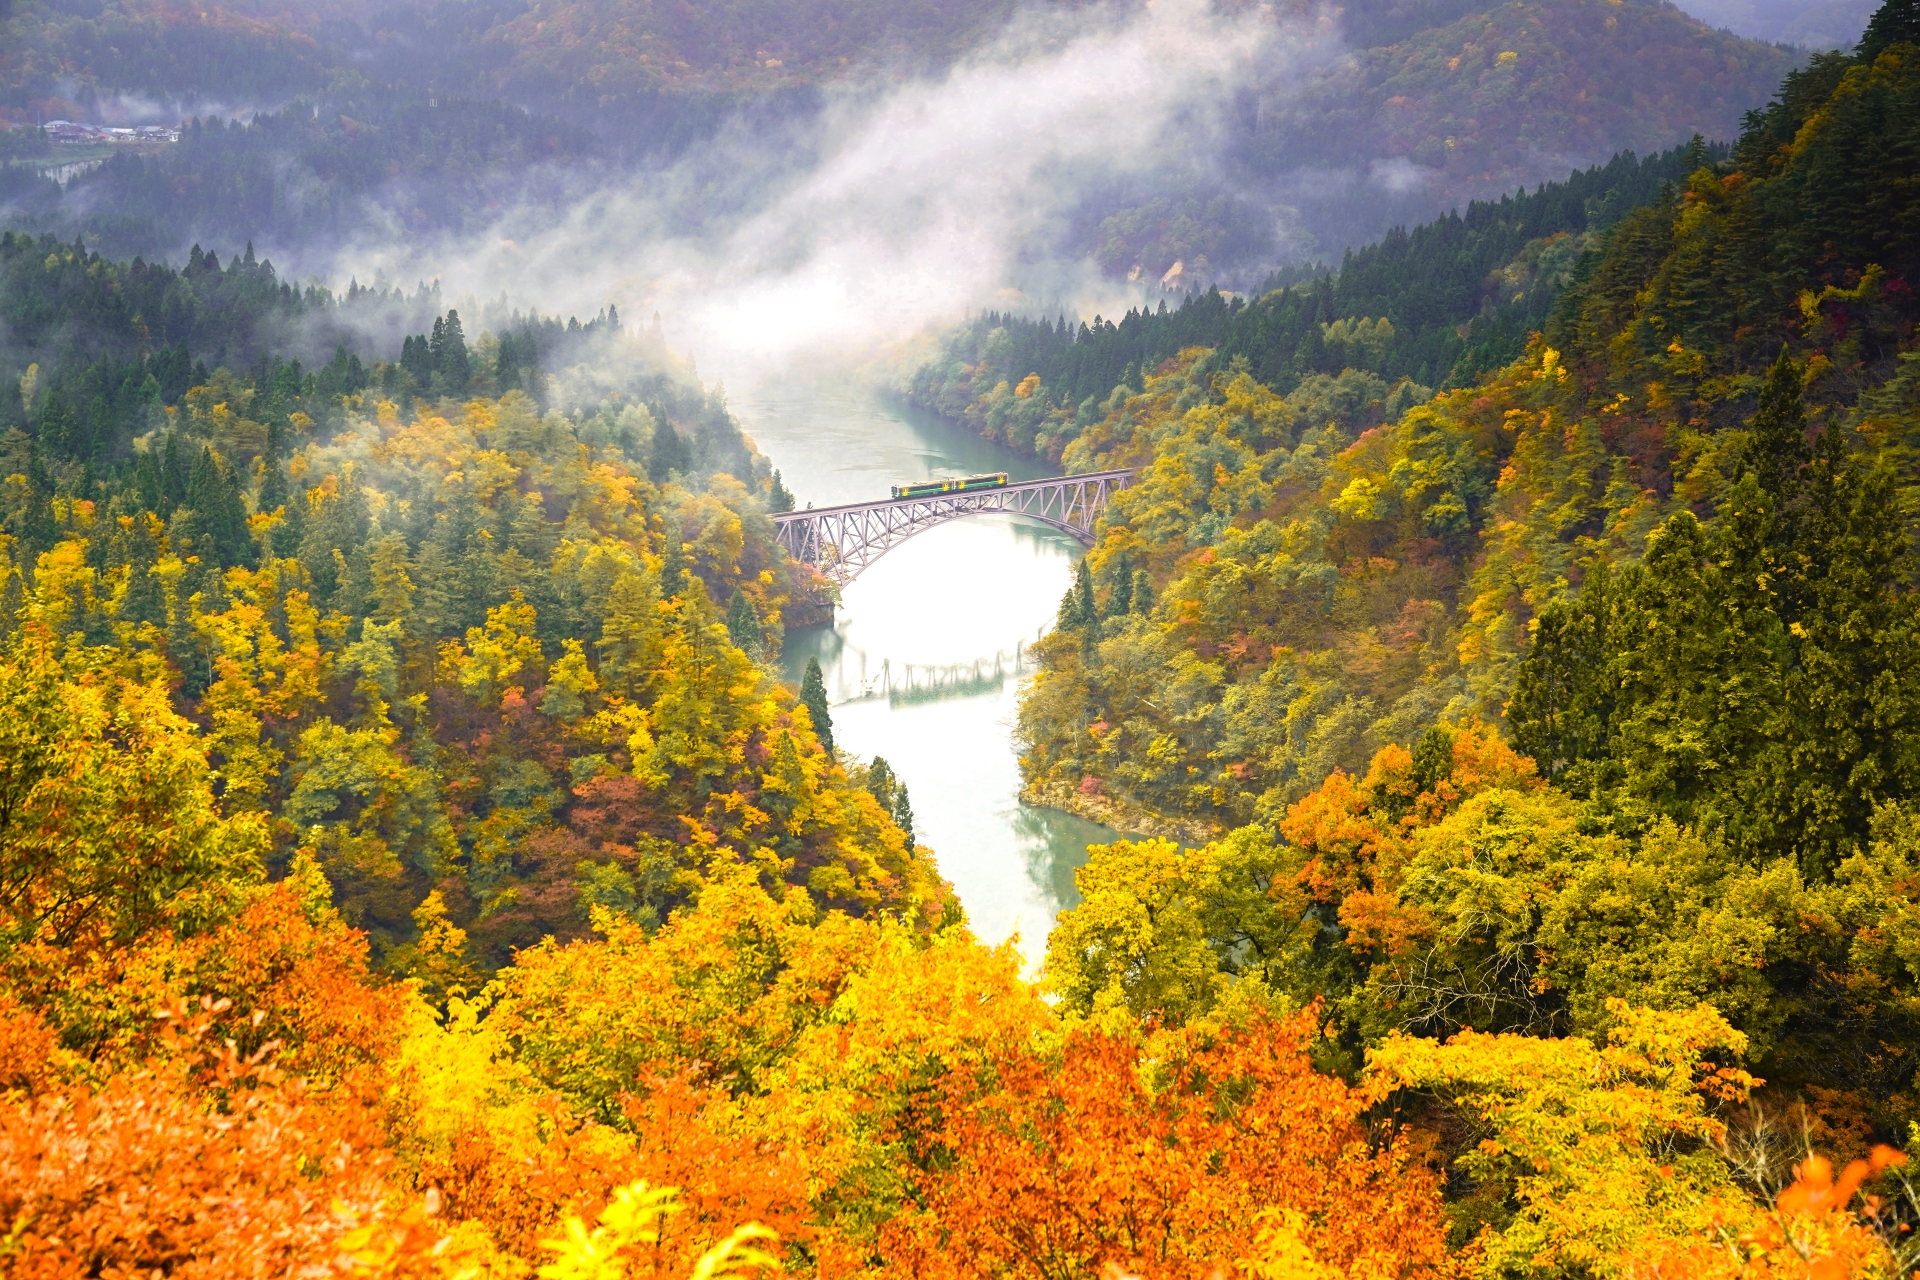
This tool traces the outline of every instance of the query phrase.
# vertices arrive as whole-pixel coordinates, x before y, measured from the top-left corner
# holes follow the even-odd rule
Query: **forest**
[[[1195,839],[1111,845],[1080,872],[1087,903],[1064,917],[1049,945],[1049,979],[1086,1016],[1204,1018],[1259,993],[1290,1006],[1322,999],[1329,1060],[1369,1071],[1407,1034],[1455,1045],[1498,1034],[1610,1044],[1627,1006],[1712,1009],[1742,1041],[1724,1055],[1766,1082],[1693,1193],[1702,1197],[1786,1116],[1814,1147],[1863,1152],[1920,1121],[1911,1053],[1919,975],[1903,937],[1915,912],[1913,810],[1920,773],[1920,594],[1915,593],[1913,432],[1920,426],[1920,355],[1914,352],[1920,213],[1909,176],[1918,151],[1915,7],[1888,5],[1855,55],[1824,55],[1793,76],[1732,147],[1617,220],[1575,264],[1543,327],[1508,366],[1409,406],[1366,368],[1302,375],[1289,389],[1260,382],[1247,355],[1190,347],[1116,388],[1062,455],[1070,468],[1136,467],[1067,598],[1020,717],[1030,795],[1142,828],[1171,813]],[[1553,1215],[1525,1208],[1526,1157],[1457,1160],[1502,1236],[1531,1252]]]
[[[1143,375],[1190,348],[1207,348],[1210,369],[1239,358],[1258,382],[1285,395],[1307,378],[1353,369],[1405,387],[1401,395],[1425,398],[1435,388],[1467,383],[1521,355],[1528,333],[1540,327],[1581,256],[1615,222],[1717,154],[1699,140],[1641,161],[1629,152],[1559,182],[1485,202],[1346,252],[1337,271],[1286,270],[1246,299],[1212,290],[1187,295],[1177,308],[1133,309],[1117,322],[1098,317],[1079,324],[988,311],[943,336],[939,355],[916,368],[900,389],[907,401],[1013,446],[1057,461],[1069,443],[1100,416],[1113,388],[1145,391]]]
[[[1920,3],[1889,0],[1859,45],[1797,69],[1733,144],[1636,161],[1419,232],[1489,271],[1553,235],[1580,240],[1549,307],[1502,365],[1431,381],[1324,353],[1385,336],[1316,309],[1322,363],[1271,362],[1218,296],[1133,322],[1133,334],[1219,325],[1171,352],[1086,333],[1125,362],[1058,455],[1068,469],[1131,466],[1022,694],[1019,731],[1032,796],[1128,825],[1175,819],[1184,836],[1095,846],[1034,981],[1013,947],[977,940],[890,767],[840,750],[817,668],[793,688],[774,667],[789,630],[824,618],[832,589],[778,548],[769,516],[792,500],[714,390],[612,308],[585,323],[383,288],[292,286],[252,253],[124,262],[46,234],[0,235],[0,313],[7,325],[0,473],[0,1263],[8,1276],[823,1277],[1764,1280],[1911,1275],[1920,1264],[1907,1157],[1920,1121],[1920,599],[1915,582],[1920,302]],[[1392,271],[1396,240],[1303,288],[1433,328],[1475,281]],[[1009,395],[1048,396],[1033,369]]]

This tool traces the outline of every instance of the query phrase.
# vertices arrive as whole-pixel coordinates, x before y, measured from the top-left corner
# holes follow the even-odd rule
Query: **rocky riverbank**
[[[1170,839],[1189,847],[1204,844],[1225,834],[1223,827],[1198,819],[1164,815],[1111,794],[1086,792],[1064,783],[1027,785],[1020,792],[1020,799],[1028,805],[1058,809],[1117,830],[1131,836]]]

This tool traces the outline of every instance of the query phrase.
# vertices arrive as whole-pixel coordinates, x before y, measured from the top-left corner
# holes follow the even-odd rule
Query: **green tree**
[[[795,504],[794,495],[784,486],[780,470],[776,468],[773,472],[769,485],[768,511],[777,513],[793,511]]]
[[[822,670],[817,659],[810,656],[805,667],[800,692],[800,701],[807,707],[814,730],[830,759],[835,752],[832,725]]]
[[[726,623],[729,636],[735,645],[757,661],[765,657],[765,635],[763,625],[751,601],[740,587],[736,586],[729,601]]]
[[[11,653],[0,659],[0,962],[8,962],[27,945],[81,951],[131,942],[152,930],[192,933],[228,919],[261,877],[269,836],[263,814],[222,815],[205,749],[194,726],[171,709],[165,687],[132,679],[115,667],[76,654],[74,672],[63,667],[44,629],[30,624],[15,637]]]
[[[1058,625],[1062,630],[1084,632],[1098,625],[1098,612],[1090,568],[1083,556],[1076,565],[1075,580],[1063,597],[1058,616]]]
[[[913,816],[906,784],[900,780],[883,757],[875,756],[866,771],[864,786],[906,835],[908,849],[914,846]]]
[[[1085,1016],[1122,1015],[1128,1020],[1153,1014],[1177,1025],[1210,1015],[1223,1001],[1262,1004],[1278,991],[1307,996],[1304,962],[1319,925],[1297,888],[1289,882],[1285,852],[1260,828],[1247,826],[1199,849],[1184,849],[1168,840],[1126,841],[1089,848],[1087,863],[1074,874],[1083,901],[1061,915],[1048,941],[1047,980],[1066,1010]]]
[[[1580,593],[1571,600],[1553,602],[1540,612],[1526,658],[1518,672],[1506,716],[1515,745],[1535,760],[1544,776],[1578,796],[1588,796],[1606,781],[1595,773],[1608,758],[1615,697],[1609,620],[1614,605],[1611,573],[1605,561],[1595,561],[1588,569]]]

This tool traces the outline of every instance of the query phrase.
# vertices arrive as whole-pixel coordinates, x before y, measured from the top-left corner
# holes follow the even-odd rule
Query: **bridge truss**
[[[918,533],[954,519],[989,513],[1019,514],[1059,529],[1090,545],[1096,520],[1104,512],[1111,494],[1127,486],[1133,478],[1132,470],[1117,470],[1015,483],[996,488],[774,514],[779,540],[792,558],[812,565],[843,586],[892,548]]]

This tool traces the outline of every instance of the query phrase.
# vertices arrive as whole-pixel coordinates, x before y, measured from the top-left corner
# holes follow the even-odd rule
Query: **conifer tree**
[[[777,513],[793,511],[795,504],[794,495],[784,487],[780,470],[775,468],[770,483],[768,505],[768,511]]]
[[[1913,793],[1920,784],[1920,618],[1908,586],[1915,568],[1892,475],[1883,465],[1869,471],[1847,454],[1838,428],[1826,429],[1808,471],[1793,582],[1797,608],[1782,647],[1788,650],[1783,696],[1776,713],[1774,764],[1765,789],[1745,798],[1750,804],[1771,799],[1779,805],[1778,823],[1790,836],[1810,877],[1824,877],[1856,848],[1865,844],[1876,805]]]
[[[176,506],[185,500],[187,469],[186,461],[174,432],[169,431],[166,436],[161,462],[162,496],[163,505],[152,509],[164,519],[170,519]]]
[[[894,798],[891,808],[891,816],[896,826],[900,828],[905,836],[907,849],[912,850],[915,846],[914,819],[907,788],[904,782],[896,782]]]
[[[134,492],[142,509],[155,512],[165,518],[170,512],[163,509],[165,502],[165,491],[159,462],[152,448],[140,453],[134,468]]]
[[[657,485],[664,485],[673,474],[688,474],[692,468],[691,448],[687,441],[681,437],[662,412],[655,415],[655,429],[647,464],[648,477]]]
[[[894,772],[883,757],[875,756],[869,766],[866,775],[865,786],[905,835],[908,850],[914,847],[913,815],[906,785]]]
[[[442,320],[436,320],[433,340],[430,349],[434,371],[439,377],[438,389],[443,389],[447,394],[464,395],[470,387],[472,379],[471,361],[458,312],[450,309]]]
[[[1126,562],[1122,560],[1113,577],[1113,585],[1108,604],[1108,617],[1123,617],[1132,612],[1132,603],[1133,575],[1129,570]]]
[[[1098,614],[1090,570],[1083,556],[1077,565],[1074,582],[1063,597],[1058,616],[1058,625],[1062,630],[1083,632],[1097,626]]]
[[[882,756],[874,756],[866,771],[865,788],[881,804],[882,808],[890,812],[893,806],[897,780],[887,761]]]
[[[134,517],[120,542],[119,557],[126,566],[128,575],[126,590],[119,609],[120,620],[136,625],[149,624],[164,628],[167,622],[163,587],[159,579],[150,572],[158,562],[158,544],[149,527],[149,518],[143,515]]]
[[[429,339],[422,334],[404,338],[400,360],[401,368],[423,392],[430,386],[434,364]],[[436,320],[436,329],[443,329],[443,322]]]
[[[1153,597],[1151,578],[1145,569],[1137,569],[1134,573],[1129,598],[1129,613],[1146,615],[1151,612]]]
[[[801,687],[800,700],[807,707],[816,733],[829,757],[833,756],[835,750],[832,733],[832,723],[822,671],[817,658],[809,657],[804,673]]]
[[[659,588],[662,599],[671,599],[683,596],[687,593],[689,585],[681,525],[677,517],[669,515],[665,521],[666,527],[663,542]]]
[[[1534,759],[1542,775],[1580,796],[1590,795],[1599,781],[1593,768],[1607,757],[1614,706],[1608,617],[1613,607],[1612,576],[1604,559],[1589,566],[1580,594],[1571,600],[1556,602],[1541,610],[1527,655],[1519,669],[1506,715],[1515,746]]]
[[[261,460],[262,470],[261,479],[256,498],[256,509],[264,514],[270,514],[286,505],[288,486],[280,455],[284,446],[284,428],[277,421],[269,427],[267,446]]]
[[[650,575],[629,571],[618,574],[609,594],[600,636],[594,644],[600,655],[600,676],[610,690],[632,697],[644,686],[648,671],[659,656],[661,641],[657,585]]]
[[[729,637],[736,646],[756,660],[764,657],[764,627],[753,605],[740,587],[736,586],[730,598],[726,622]]]
[[[1920,0],[1886,0],[1869,21],[1857,48],[1856,55],[1861,61],[1869,62],[1894,44],[1920,45]]]
[[[246,515],[236,479],[210,448],[203,447],[188,484],[187,505],[195,514],[200,529],[209,540],[222,565],[250,563],[252,546],[246,523]]]

